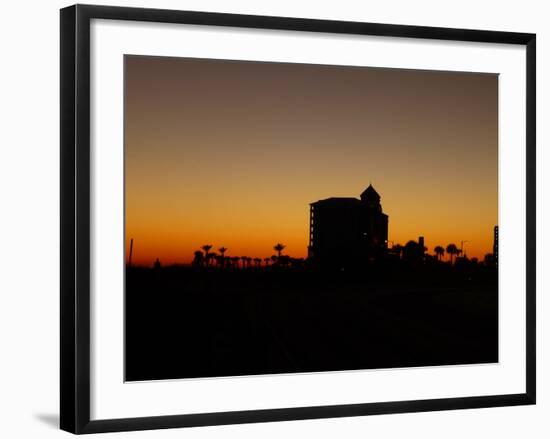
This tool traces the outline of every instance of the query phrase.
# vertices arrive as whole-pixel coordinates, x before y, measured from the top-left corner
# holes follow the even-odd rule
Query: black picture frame
[[[75,434],[276,421],[459,409],[536,404],[535,305],[535,236],[536,54],[536,34],[336,21],[135,8],[75,5],[60,10],[61,50],[60,69],[61,109],[60,114],[61,146],[61,219],[60,364],[60,427]],[[527,222],[526,245],[526,392],[517,394],[307,407],[146,417],[122,419],[90,420],[90,93],[90,23],[92,19],[122,20],[316,32],[512,44],[526,46],[526,157],[527,173],[526,216]]]

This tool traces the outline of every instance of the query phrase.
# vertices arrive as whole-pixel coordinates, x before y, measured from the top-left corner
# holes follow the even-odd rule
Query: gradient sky
[[[267,257],[275,253],[272,248],[278,241],[287,245],[285,253],[295,257],[306,257],[308,241],[309,203],[329,197],[357,197],[371,182],[380,194],[384,212],[389,215],[389,241],[402,244],[423,234],[430,254],[435,246],[464,241],[467,256],[481,258],[492,250],[492,229],[498,222],[498,75],[373,68],[135,56],[125,56],[125,116],[126,246],[134,238],[134,263],[150,265],[157,256],[164,264],[189,262],[202,244],[227,247],[229,256]]]

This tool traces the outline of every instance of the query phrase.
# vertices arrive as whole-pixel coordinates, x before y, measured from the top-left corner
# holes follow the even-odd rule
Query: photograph
[[[124,243],[124,380],[140,381],[482,364],[499,362],[499,285],[498,281],[499,187],[499,75],[494,73],[396,69],[375,67],[132,55],[124,54]]]

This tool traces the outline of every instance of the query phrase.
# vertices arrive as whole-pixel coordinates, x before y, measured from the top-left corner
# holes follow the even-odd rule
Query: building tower
[[[360,196],[360,199],[354,198],[330,198],[318,201],[310,204],[309,242],[308,255],[316,265],[341,269],[357,267],[382,258],[387,249],[388,225],[388,216],[383,213],[379,195],[371,184]]]

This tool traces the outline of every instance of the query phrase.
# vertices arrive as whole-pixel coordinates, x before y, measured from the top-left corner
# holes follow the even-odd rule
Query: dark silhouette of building
[[[341,269],[356,267],[383,257],[387,249],[388,227],[388,216],[383,213],[379,195],[370,184],[367,189],[361,194],[360,199],[354,198],[331,198],[320,200],[310,204],[310,236],[308,254],[313,262],[322,266],[328,266]]]

